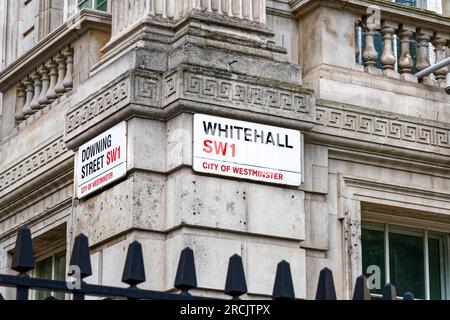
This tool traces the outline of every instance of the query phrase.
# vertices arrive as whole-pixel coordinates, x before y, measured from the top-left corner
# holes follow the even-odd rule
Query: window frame
[[[91,1],[91,6],[89,9],[102,11],[107,12],[108,2],[108,0],[74,0],[76,1],[76,5],[78,9],[79,10],[85,7],[80,7],[86,2]],[[104,10],[99,9],[99,7],[105,5],[106,3],[106,9]]]
[[[67,253],[66,248],[64,243],[63,245],[59,245],[39,254],[35,258],[35,263],[36,267],[32,270],[31,275],[32,277],[37,278],[37,273],[38,271],[37,264],[49,258],[53,259],[52,260],[52,274],[51,279],[53,280],[55,279],[56,271],[56,256],[62,253],[66,255],[65,259],[66,261],[66,266],[67,268]],[[30,290],[31,301],[32,300],[37,300],[38,290]],[[56,292],[51,290],[49,294],[53,296]],[[67,299],[67,297],[65,293],[65,298],[63,299]]]
[[[440,222],[438,227],[432,222],[428,224],[425,222],[414,219],[415,218],[407,219],[403,222],[398,221],[402,217],[397,217],[397,219],[383,219],[370,217],[366,219],[363,215],[362,220],[361,229],[366,229],[380,231],[384,232],[384,242],[385,283],[390,283],[389,232],[400,234],[419,236],[423,237],[424,245],[424,258],[425,300],[430,300],[429,264],[430,263],[428,248],[429,239],[439,239],[439,246],[440,260],[441,300],[450,300],[450,272],[449,268],[450,262],[450,225],[440,227]],[[371,294],[373,297],[380,298],[380,294]],[[402,299],[402,297],[397,297],[397,299]]]

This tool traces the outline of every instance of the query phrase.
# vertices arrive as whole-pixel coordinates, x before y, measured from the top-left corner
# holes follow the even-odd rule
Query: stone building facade
[[[93,274],[86,282],[123,286],[120,281],[128,243],[139,239],[143,247],[147,280],[141,287],[158,290],[172,290],[180,250],[189,245],[195,252],[199,294],[222,298],[228,258],[236,253],[242,256],[248,284],[248,298],[263,298],[271,296],[277,262],[286,259],[291,265],[296,297],[314,299],[319,270],[328,266],[333,272],[338,298],[350,299],[356,277],[363,272],[379,274],[381,285],[390,281],[397,285],[400,296],[407,287],[419,298],[450,299],[450,99],[443,89],[448,68],[441,69],[430,76],[419,80],[413,73],[447,57],[450,34],[450,0],[423,1],[331,0],[107,0],[0,0],[0,273],[9,273],[16,233],[21,224],[31,227],[37,264],[36,277],[64,278],[74,237],[82,232],[90,239]],[[297,187],[198,173],[193,170],[193,115],[203,114],[298,130],[303,134],[303,151],[297,154],[303,165],[303,183]],[[77,196],[75,165],[78,147],[124,120],[127,127],[126,176],[82,199]],[[13,290],[1,289],[6,298],[13,297]],[[34,299],[47,293],[33,292]]]

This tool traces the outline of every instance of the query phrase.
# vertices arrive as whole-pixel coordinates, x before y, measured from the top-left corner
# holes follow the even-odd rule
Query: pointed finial
[[[188,289],[189,290],[197,287],[197,282],[195,265],[194,256],[193,250],[188,247],[181,252],[179,261],[175,280],[174,285],[175,288],[182,290],[182,294],[189,295]]]
[[[134,241],[129,245],[125,264],[122,277],[122,282],[129,284],[131,286],[135,286],[146,281],[142,249],[141,245],[138,241]]]
[[[69,265],[73,266],[74,264],[80,268],[80,275],[82,279],[91,275],[92,275],[91,263],[90,259],[88,239],[84,234],[79,234],[75,239],[73,247]]]
[[[360,275],[356,280],[355,288],[353,296],[353,300],[371,300],[371,297],[370,292],[367,285],[367,277],[364,275]]]
[[[243,266],[242,259],[239,255],[235,254],[229,260],[225,289],[225,294],[229,295],[233,297],[233,299],[239,299],[239,295],[240,296],[244,294],[247,293],[247,288],[244,270]]]
[[[11,268],[16,271],[21,273],[25,273],[35,268],[35,264],[33,250],[31,235],[31,231],[27,227],[23,226],[19,228],[18,232],[15,246],[13,259]]]
[[[287,261],[283,260],[278,264],[276,274],[275,280],[272,297],[274,300],[289,299],[294,299],[295,297],[294,289],[290,267],[290,265]]]
[[[408,291],[406,292],[405,292],[403,296],[403,300],[414,300],[414,296],[413,293],[412,293]]]
[[[383,291],[383,300],[396,300],[397,295],[396,290],[396,288],[393,284],[389,283],[388,283],[384,286]]]
[[[321,270],[316,294],[316,300],[337,300],[336,295],[334,284],[333,276],[331,270],[325,267],[325,268]]]

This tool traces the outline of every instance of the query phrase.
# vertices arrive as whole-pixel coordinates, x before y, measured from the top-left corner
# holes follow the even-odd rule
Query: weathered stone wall
[[[342,1],[334,0],[328,3],[305,1],[302,7],[282,1],[267,2],[267,12],[259,19],[243,19],[243,14],[224,14],[195,8],[175,17],[160,14],[147,10],[145,15],[115,16],[113,3],[112,29],[106,14],[80,14],[80,30],[61,29],[41,47],[26,55],[0,73],[3,102],[0,143],[0,270],[7,273],[15,233],[19,225],[27,223],[37,236],[61,222],[67,224],[67,251],[80,231],[88,236],[92,251],[93,275],[86,281],[123,286],[120,282],[127,245],[134,240],[142,242],[148,280],[142,287],[160,290],[172,289],[179,252],[186,246],[194,248],[200,293],[222,297],[228,259],[234,252],[243,256],[250,297],[270,297],[277,263],[284,258],[291,263],[296,295],[300,298],[314,298],[319,270],[326,266],[333,270],[339,298],[349,298],[357,275],[361,273],[361,221],[366,212],[383,210],[395,216],[405,213],[397,208],[421,213],[409,217],[438,221],[447,227],[450,210],[448,160],[450,127],[448,121],[450,102],[440,87],[372,73],[356,63],[354,28],[366,8],[360,0],[343,9]],[[203,113],[296,129],[304,132],[304,183],[298,189],[198,174],[192,170],[193,113]],[[127,177],[83,200],[75,199],[73,184],[73,156],[79,146],[120,121],[128,121]],[[74,50],[73,88],[18,125],[14,122],[18,83],[45,61],[52,58],[69,42]],[[448,21],[432,16],[428,27],[439,30],[448,26]],[[396,17],[405,17],[405,12],[389,6],[386,10]],[[61,48],[52,46],[62,40]]]

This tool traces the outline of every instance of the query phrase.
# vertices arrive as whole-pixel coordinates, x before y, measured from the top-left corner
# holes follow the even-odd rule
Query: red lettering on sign
[[[120,158],[120,146],[116,148],[107,152],[106,158],[107,158],[106,164],[109,165],[117,160],[121,159]]]
[[[221,142],[210,140],[204,140],[203,146],[204,146],[203,150],[204,152],[209,154],[214,152],[215,154],[225,156],[229,153],[231,153],[231,156],[234,157],[236,156],[236,146],[235,144],[231,144],[227,142]]]

